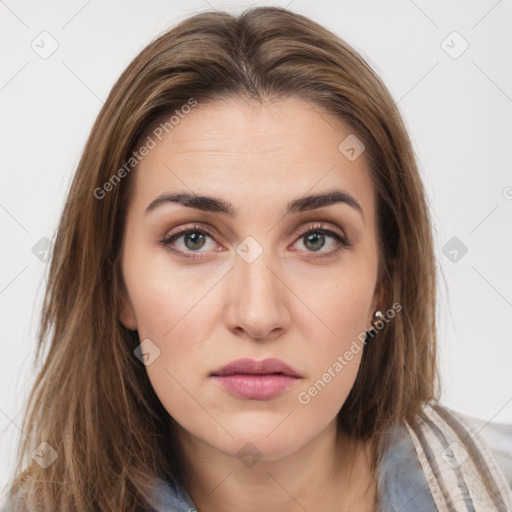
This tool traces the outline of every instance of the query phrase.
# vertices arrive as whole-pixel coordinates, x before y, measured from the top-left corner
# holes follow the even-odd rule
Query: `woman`
[[[512,494],[499,467],[478,433],[457,414],[438,404],[435,319],[435,265],[428,209],[410,141],[388,90],[362,58],[341,39],[304,17],[277,7],[251,9],[238,17],[216,12],[197,14],[153,42],[130,64],[113,88],[91,132],[63,211],[51,266],[38,351],[48,349],[32,393],[24,428],[28,439],[22,446],[8,510],[100,511],[171,510],[229,511],[320,510],[396,511],[419,510],[511,510]]]

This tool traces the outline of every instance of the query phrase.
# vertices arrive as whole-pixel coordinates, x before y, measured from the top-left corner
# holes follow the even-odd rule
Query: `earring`
[[[365,342],[365,344],[368,343],[369,339],[374,337],[378,332],[373,325],[369,330],[366,331]],[[376,310],[378,311],[375,311],[374,316],[375,321],[382,319],[384,315],[383,314],[380,310]]]
[[[375,323],[383,318],[384,315],[383,314],[380,310],[376,310],[378,311],[375,311],[374,316],[375,321],[372,326],[371,331],[377,334],[377,331],[375,327]]]

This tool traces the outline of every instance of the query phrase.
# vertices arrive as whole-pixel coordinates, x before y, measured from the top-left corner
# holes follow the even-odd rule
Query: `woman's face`
[[[378,257],[374,194],[364,153],[357,157],[361,147],[347,124],[306,102],[289,99],[271,107],[229,100],[199,104],[167,133],[143,159],[134,173],[133,193],[128,210],[122,248],[122,270],[128,296],[123,302],[121,321],[128,329],[138,330],[146,370],[153,387],[164,407],[180,426],[182,434],[232,456],[253,448],[263,459],[274,460],[299,450],[333,423],[356,379],[362,353],[361,333],[370,326],[378,301],[377,277]],[[260,366],[256,363],[269,358],[278,359],[296,372],[292,377],[280,366]],[[253,359],[253,366],[233,368],[222,377],[220,369],[239,359]],[[332,202],[321,198],[338,191]]]

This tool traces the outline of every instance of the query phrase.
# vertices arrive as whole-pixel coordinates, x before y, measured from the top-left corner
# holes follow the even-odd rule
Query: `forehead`
[[[153,131],[149,135],[156,144],[141,161],[135,173],[135,202],[144,208],[161,193],[177,191],[228,198],[238,209],[255,208],[259,214],[263,205],[280,207],[291,199],[336,188],[346,190],[362,205],[366,219],[373,219],[374,193],[364,152],[354,160],[346,157],[344,140],[352,141],[355,134],[348,123],[305,101],[291,98],[269,105],[232,99],[199,104],[187,114],[181,116],[178,122],[157,138]]]

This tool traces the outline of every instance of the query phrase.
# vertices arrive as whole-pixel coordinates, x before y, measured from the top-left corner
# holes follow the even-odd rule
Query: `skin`
[[[197,105],[141,162],[135,174],[123,238],[122,271],[127,293],[122,302],[121,323],[158,347],[160,354],[146,369],[153,388],[167,411],[177,422],[176,432],[183,448],[185,472],[184,485],[200,511],[318,511],[346,509],[375,510],[376,488],[370,472],[368,446],[336,432],[336,416],[351,390],[359,368],[362,350],[306,405],[301,404],[297,398],[325,373],[371,323],[376,309],[380,309],[378,279],[378,250],[375,211],[375,196],[364,153],[352,162],[337,147],[352,131],[347,123],[299,99],[287,99],[271,106],[231,99]],[[231,395],[215,382],[210,373],[234,359],[246,357],[259,360],[274,356],[296,369],[302,377],[290,389],[269,400],[251,400]],[[164,203],[146,213],[147,206],[163,193],[190,192],[212,196],[231,202],[236,211],[236,217],[193,209],[177,203]],[[306,195],[335,189],[343,189],[357,200],[363,213],[344,202],[283,217],[286,203]],[[212,229],[202,240],[180,237],[173,241],[174,248],[196,258],[179,257],[160,241],[180,229],[193,228],[193,224]],[[251,264],[237,254],[236,247],[250,235],[264,251]],[[341,246],[331,235],[309,242],[306,235],[319,223],[350,240],[350,247]],[[262,458],[252,467],[245,466],[237,454],[250,441]]]

